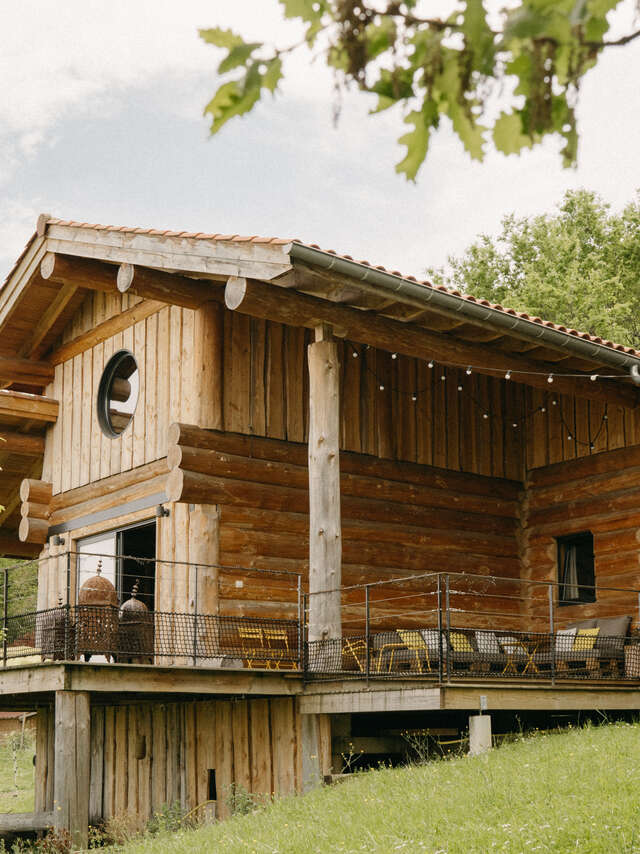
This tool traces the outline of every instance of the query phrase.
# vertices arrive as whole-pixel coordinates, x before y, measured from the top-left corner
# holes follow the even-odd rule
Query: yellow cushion
[[[594,628],[584,629],[579,629],[574,640],[573,647],[574,651],[580,651],[591,650],[594,648],[595,642],[600,630],[599,627]]]
[[[473,653],[474,650],[468,638],[464,633],[458,632],[450,632],[450,638],[451,646],[455,652]]]

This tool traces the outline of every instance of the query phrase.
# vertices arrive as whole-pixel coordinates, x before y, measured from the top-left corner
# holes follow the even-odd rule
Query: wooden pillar
[[[88,844],[90,778],[90,697],[89,692],[57,691],[55,697],[55,735],[54,811],[56,828],[69,830],[73,848],[86,848]]]
[[[223,306],[211,301],[195,311],[194,340],[194,423],[204,429],[223,430],[222,366],[223,350]],[[197,576],[190,588],[195,593],[194,610],[199,615],[217,615],[219,608],[218,581],[219,547],[219,506],[215,505],[192,504],[189,520],[189,561],[196,565],[192,570]],[[198,663],[206,663],[202,657],[215,650],[217,633],[210,621],[203,621],[198,630]]]
[[[328,327],[323,326],[316,328],[316,341],[308,347],[310,386],[309,461],[310,554],[309,573],[309,641],[316,641],[341,637],[341,563],[342,547],[340,505],[339,443],[340,433],[339,396],[339,366],[337,344],[332,338]]]

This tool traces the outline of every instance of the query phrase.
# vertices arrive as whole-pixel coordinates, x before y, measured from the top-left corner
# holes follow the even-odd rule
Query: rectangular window
[[[595,585],[595,569],[593,536],[591,532],[580,533],[556,538],[557,542],[558,575],[559,589],[559,605],[595,602],[596,598]]]

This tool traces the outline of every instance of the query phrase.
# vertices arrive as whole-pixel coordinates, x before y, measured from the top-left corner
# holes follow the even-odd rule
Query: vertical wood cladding
[[[293,697],[271,699],[221,700],[169,703],[154,703],[93,707],[91,713],[90,754],[90,823],[128,815],[142,827],[155,811],[178,803],[184,810],[193,810],[210,800],[209,771],[215,771],[216,816],[223,819],[230,815],[229,803],[234,785],[258,797],[290,794],[302,791],[302,744],[300,715]],[[53,785],[51,746],[53,742],[52,711],[43,708],[38,714],[36,773],[36,803],[39,810],[53,810]],[[324,775],[330,773],[331,753],[329,720],[327,715],[318,715],[320,766]]]
[[[594,542],[596,584],[606,587],[640,588],[640,447],[614,450],[571,462],[565,462],[538,469],[530,474],[523,520],[523,576],[534,581],[557,581],[556,537],[586,531],[593,532]],[[628,591],[603,590],[598,593],[596,602],[557,608],[557,618],[560,624],[595,616],[602,617],[631,614],[637,622],[638,612],[637,596]],[[531,616],[544,624],[548,615],[547,588],[540,585],[532,585],[529,592]]]
[[[60,417],[48,432],[44,476],[52,481],[54,495],[137,467],[166,456],[166,429],[173,420],[189,420],[193,399],[192,374],[194,311],[177,307],[167,307],[56,366],[54,381],[46,391],[61,401]],[[103,370],[112,355],[120,349],[132,350],[137,360],[140,380],[138,400],[133,420],[116,439],[104,436],[99,426],[96,411],[96,396]],[[109,295],[94,291],[89,295],[63,334],[63,343],[70,341],[118,313],[134,306],[139,300],[126,294]]]

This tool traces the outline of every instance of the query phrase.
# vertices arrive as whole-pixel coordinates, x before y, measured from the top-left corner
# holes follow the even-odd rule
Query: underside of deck
[[[515,679],[488,680],[474,679],[442,684],[425,676],[393,680],[372,677],[368,680],[339,679],[307,683],[299,673],[266,671],[154,666],[71,662],[67,663],[46,663],[0,670],[0,708],[28,709],[50,703],[58,691],[83,691],[92,695],[93,702],[115,704],[142,700],[171,701],[182,699],[272,697],[298,697],[302,714],[336,714],[414,711],[477,710],[640,710],[640,684],[603,684],[602,680],[557,680],[554,685],[543,679],[527,678],[526,682]]]

